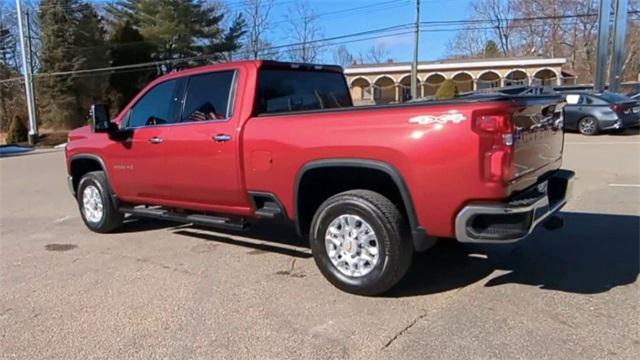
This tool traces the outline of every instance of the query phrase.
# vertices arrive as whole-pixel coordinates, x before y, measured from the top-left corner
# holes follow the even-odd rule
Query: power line
[[[292,48],[313,44],[334,42],[329,45],[324,46],[334,46],[338,44],[368,40],[400,35],[411,33],[411,31],[398,33],[397,31],[405,30],[412,26],[412,23],[407,23],[387,27],[319,39],[306,42],[293,43],[268,47],[260,50],[262,53],[279,49]],[[70,75],[75,75],[109,71],[116,72],[123,70],[154,67],[179,62],[186,62],[210,58],[215,55],[208,54],[183,58],[162,60],[136,64],[89,69],[35,74],[36,77],[40,77]],[[420,24],[432,28],[420,30],[421,33],[434,32],[463,31],[468,31],[489,30],[495,28],[491,26],[485,27],[439,28],[433,28],[434,26],[469,25],[480,24],[490,22],[490,20],[467,20],[465,21],[428,21],[420,22]],[[555,16],[548,16],[504,19],[506,21],[525,21],[559,19],[566,19],[595,16],[592,14],[575,14],[577,15]],[[366,36],[372,34],[384,34],[376,36],[360,39],[336,43],[335,41],[349,38]],[[547,26],[543,24],[532,24],[528,25],[511,25],[512,28],[536,27]],[[21,78],[16,77],[14,78],[0,80],[0,84],[18,80]],[[628,13],[640,13],[640,11],[631,11]],[[129,44],[133,45],[134,43],[120,44],[120,46]],[[71,51],[74,48],[66,48]]]

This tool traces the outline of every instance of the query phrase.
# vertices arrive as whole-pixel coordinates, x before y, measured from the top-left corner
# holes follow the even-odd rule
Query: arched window
[[[396,101],[395,94],[396,94],[395,83],[393,79],[387,76],[382,76],[374,81],[373,88],[374,100],[376,104],[382,104],[394,102]]]
[[[402,78],[399,83],[400,89],[400,100],[401,102],[405,102],[411,99],[411,77],[412,76],[408,75]],[[418,93],[417,98],[421,97],[420,84],[419,78],[415,78],[418,85]]]
[[[505,76],[504,83],[505,86],[519,86],[524,85],[524,86],[528,85],[528,76],[526,72],[522,70],[512,70]]]
[[[478,76],[477,83],[477,89],[485,89],[497,87],[501,87],[501,79],[499,74],[493,71],[485,71]]]
[[[554,86],[558,84],[558,76],[556,72],[549,68],[541,69],[534,73],[533,78],[537,85],[548,86]]]
[[[354,101],[371,100],[372,98],[372,90],[371,83],[366,78],[362,77],[358,77],[351,81],[351,96]]]
[[[455,74],[452,78],[457,88],[460,93],[469,92],[474,91],[474,84],[472,75],[466,72],[460,72]]]
[[[434,73],[427,76],[423,84],[423,96],[434,96],[440,86],[445,80],[444,75],[438,73]]]

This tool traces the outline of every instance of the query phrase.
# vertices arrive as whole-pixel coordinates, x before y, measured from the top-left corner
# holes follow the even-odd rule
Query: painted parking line
[[[565,144],[570,145],[620,145],[640,145],[640,142],[565,142]]]
[[[618,184],[612,183],[614,184],[609,184],[610,187],[635,187],[640,188],[640,184]]]

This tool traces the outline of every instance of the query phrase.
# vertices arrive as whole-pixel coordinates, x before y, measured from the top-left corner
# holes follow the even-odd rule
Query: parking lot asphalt
[[[173,358],[320,358],[442,359],[447,358],[554,358],[632,358],[640,352],[640,291],[638,280],[640,261],[640,134],[590,136],[567,134],[564,167],[577,172],[573,198],[564,209],[565,228],[551,232],[540,228],[533,237],[513,246],[465,247],[453,241],[442,241],[428,252],[417,255],[407,277],[392,292],[376,299],[351,295],[333,288],[318,272],[305,242],[285,227],[260,225],[247,234],[214,231],[149,220],[130,221],[120,234],[100,235],[89,232],[80,219],[77,206],[66,187],[63,152],[54,149],[0,160],[0,359]]]

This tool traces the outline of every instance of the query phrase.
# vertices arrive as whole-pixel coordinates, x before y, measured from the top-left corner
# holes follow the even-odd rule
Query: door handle
[[[149,138],[149,142],[152,144],[159,144],[163,142],[163,138],[156,136]]]
[[[215,134],[217,135],[213,136],[213,140],[217,142],[226,142],[231,140],[232,139],[231,135],[227,134]]]

